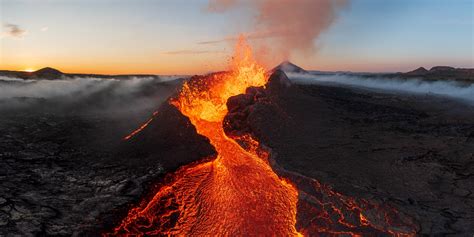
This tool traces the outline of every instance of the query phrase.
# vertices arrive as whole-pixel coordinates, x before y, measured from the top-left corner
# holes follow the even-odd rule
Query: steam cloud
[[[440,95],[462,100],[474,104],[474,84],[470,83],[463,83],[452,81],[427,81],[416,79],[403,79],[385,78],[381,77],[377,78],[366,78],[355,75],[345,75],[341,74],[327,75],[314,75],[310,74],[288,73],[289,78],[296,83],[307,84],[334,84],[348,86],[367,88],[381,90],[406,93],[427,94]]]
[[[272,57],[277,56],[280,61],[288,58],[293,50],[299,50],[305,52],[314,52],[314,40],[335,21],[338,10],[347,4],[347,0],[257,0],[253,1],[235,0],[209,0],[208,10],[212,12],[221,12],[230,10],[242,4],[251,4],[252,8],[257,11],[255,28],[255,32],[248,34],[248,38],[257,38],[262,39],[267,38],[272,41],[272,48],[266,50],[276,51],[281,55],[272,55]],[[229,37],[221,40],[205,42],[206,43],[217,43],[223,41],[235,40],[235,37]]]

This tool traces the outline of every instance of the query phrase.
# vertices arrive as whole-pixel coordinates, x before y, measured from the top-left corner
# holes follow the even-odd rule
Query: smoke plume
[[[347,5],[347,0],[257,0],[253,1],[235,0],[209,0],[208,10],[212,12],[221,12],[230,10],[244,4],[250,4],[250,9],[256,10],[254,32],[247,33],[248,38],[261,39],[268,39],[271,43],[260,44],[269,47],[265,50],[272,52],[272,57],[278,56],[278,60],[288,59],[292,51],[297,50],[303,52],[310,53],[314,51],[314,42],[322,32],[328,28],[333,23],[336,18],[338,10]],[[236,37],[228,37],[222,40],[212,41],[210,42],[220,42],[234,39]],[[276,51],[280,55],[274,55]]]

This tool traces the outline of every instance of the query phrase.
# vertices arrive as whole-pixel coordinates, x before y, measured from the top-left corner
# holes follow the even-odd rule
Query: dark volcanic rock
[[[107,113],[89,109],[90,104],[97,101],[97,97],[91,97],[92,102],[80,100],[67,102],[62,107],[44,102],[6,111],[0,106],[0,236],[100,236],[101,232],[109,230],[120,221],[132,205],[137,204],[143,197],[152,193],[154,186],[166,173],[185,163],[200,159],[213,152],[206,140],[195,133],[195,129],[183,115],[172,106],[166,104],[160,107],[158,113],[149,127],[128,141],[123,141],[122,138],[137,127],[152,111],[138,109],[124,117],[115,111]],[[172,94],[181,83],[152,87],[163,96]],[[135,102],[125,100],[119,102],[124,107],[136,106]],[[156,108],[160,103],[159,95],[152,94],[156,99]]]
[[[286,75],[282,70],[275,70],[270,77],[266,85],[267,88],[271,95],[276,95],[280,93],[284,93],[284,91],[291,87],[291,82]]]
[[[188,118],[183,115],[176,107],[165,102],[158,110],[157,114],[149,124],[139,133],[130,139],[124,142],[120,149],[120,154],[124,154],[132,160],[132,163],[137,162],[150,162],[148,161],[158,162],[167,170],[174,170],[181,166],[215,154],[214,148],[210,145],[209,140],[205,137],[197,134],[195,127],[191,123]]]
[[[0,122],[0,236],[67,236],[76,235],[93,230],[97,234],[97,230],[104,225],[99,219],[105,215],[111,215],[116,208],[123,207],[128,203],[135,202],[143,193],[147,183],[163,173],[163,168],[157,163],[136,166],[132,169],[126,165],[120,157],[108,157],[115,146],[111,140],[118,134],[107,131],[117,125],[114,121],[99,118],[45,114],[30,113],[23,115],[19,114],[2,116]]]
[[[224,119],[224,129],[227,134],[237,137],[240,135],[250,133],[257,134],[264,137],[264,133],[259,132],[262,128],[267,131],[278,129],[285,120],[285,115],[276,104],[272,103],[271,97],[277,97],[291,88],[291,82],[283,71],[277,69],[270,77],[266,85],[266,90],[262,87],[251,87],[246,90],[246,93],[229,98],[227,102],[228,113]],[[261,119],[267,117],[268,114],[275,116],[274,123],[267,124]]]

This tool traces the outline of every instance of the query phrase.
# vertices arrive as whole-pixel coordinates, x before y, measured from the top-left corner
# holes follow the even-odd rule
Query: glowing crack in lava
[[[128,140],[133,137],[137,134],[141,132],[144,129],[152,122],[154,118],[158,113],[158,111],[155,111],[149,119],[143,124],[140,127],[133,131],[122,139],[124,140]]]
[[[308,224],[300,231],[307,234],[316,233],[320,230],[324,233],[354,235],[350,230],[358,226],[365,227],[373,225],[353,202],[347,208],[356,223],[346,221],[344,215],[332,220],[328,213],[342,213],[338,205],[330,205],[330,211],[325,210],[329,207],[325,202],[330,204],[335,201],[322,199],[326,196],[333,198],[347,206],[347,201],[334,192],[315,186],[318,196],[311,196],[306,192],[301,191],[306,200],[299,203],[297,187],[278,176],[270,165],[268,152],[261,148],[259,143],[249,135],[240,136],[238,140],[245,143],[246,150],[233,139],[226,136],[223,127],[223,120],[227,112],[226,102],[230,97],[244,93],[249,86],[257,87],[264,86],[268,79],[264,68],[255,62],[252,56],[250,48],[242,38],[237,45],[230,72],[218,73],[207,76],[196,77],[185,83],[178,97],[171,102],[192,122],[198,133],[208,138],[218,154],[214,159],[184,166],[170,176],[157,192],[152,199],[135,208],[131,209],[119,226],[114,229],[113,235],[131,235],[135,236],[152,235],[207,236],[295,236],[300,234],[297,230],[297,207],[308,208]],[[332,225],[342,225],[348,231],[341,232],[333,231]],[[373,227],[383,233],[395,234],[384,229]],[[300,185],[308,181],[296,179],[296,184]],[[314,224],[314,219],[319,222]]]

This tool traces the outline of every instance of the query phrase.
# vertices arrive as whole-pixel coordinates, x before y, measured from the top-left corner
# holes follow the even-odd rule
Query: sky
[[[116,74],[142,73],[161,74],[198,74],[225,69],[233,50],[233,42],[223,42],[212,44],[201,44],[207,41],[213,41],[251,31],[254,23],[255,13],[244,5],[226,12],[208,12],[208,0],[0,0],[0,70],[35,70],[48,66],[70,73],[93,73]],[[387,72],[408,71],[421,66],[428,68],[438,65],[447,65],[457,67],[474,68],[474,0],[349,0],[347,5],[339,10],[335,20],[313,43],[316,50],[309,52],[293,51],[288,59],[306,69],[334,71]]]

